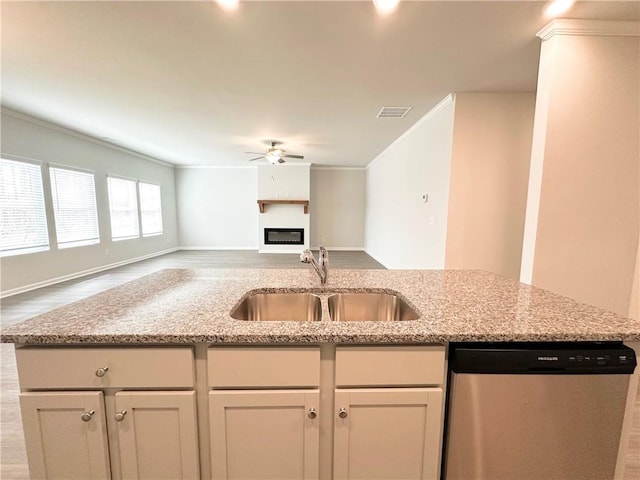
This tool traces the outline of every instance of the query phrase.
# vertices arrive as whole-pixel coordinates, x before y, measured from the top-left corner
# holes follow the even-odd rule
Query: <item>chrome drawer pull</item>
[[[108,366],[104,366],[106,367],[99,368],[96,370],[95,375],[98,377],[104,377],[104,375],[108,372],[109,368]]]
[[[315,408],[311,407],[308,411],[308,418],[313,420],[313,419],[317,418],[317,412]]]
[[[114,416],[116,422],[121,422],[124,420],[126,413],[127,415],[127,410],[123,410],[121,411],[116,413]]]
[[[348,413],[345,407],[341,407],[338,412],[338,416],[342,419],[344,419],[348,417]]]

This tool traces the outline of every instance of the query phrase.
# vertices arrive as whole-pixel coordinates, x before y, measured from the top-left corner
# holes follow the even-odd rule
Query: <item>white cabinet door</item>
[[[54,392],[50,393],[21,393],[20,400],[31,479],[64,480],[89,480],[110,478],[110,470],[103,396],[101,392]]]
[[[436,479],[439,475],[439,464],[441,441],[442,390],[438,388],[389,388],[385,389],[337,389],[335,395],[334,478],[355,480],[396,479],[410,480],[417,479]]]
[[[186,392],[120,392],[115,395],[115,416],[123,480],[165,480],[199,479],[199,473],[195,395],[195,391]]]
[[[250,480],[268,479],[277,480],[296,479],[317,479],[319,469],[319,414],[319,390],[223,391],[210,391],[210,435],[213,478],[217,480],[238,479]]]

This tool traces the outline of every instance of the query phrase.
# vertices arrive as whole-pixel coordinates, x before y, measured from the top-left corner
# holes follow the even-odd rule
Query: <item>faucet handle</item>
[[[311,259],[313,255],[311,251],[308,249],[306,249],[302,251],[300,255],[300,261],[304,263],[310,263],[310,259]]]

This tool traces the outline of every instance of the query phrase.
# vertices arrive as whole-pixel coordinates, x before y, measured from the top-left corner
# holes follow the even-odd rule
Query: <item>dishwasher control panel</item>
[[[598,352],[594,353],[586,352],[582,353],[572,354],[568,356],[568,363],[569,367],[596,366],[623,366],[632,365],[635,359],[634,354],[622,353],[618,353],[614,354],[606,353],[603,354]]]
[[[632,374],[636,366],[636,356],[634,350],[618,342],[589,343],[585,342],[557,343],[547,342],[543,343],[515,342],[514,343],[490,344],[485,343],[473,344],[451,344],[450,362],[452,370],[459,373],[526,374],[542,373],[547,374]]]

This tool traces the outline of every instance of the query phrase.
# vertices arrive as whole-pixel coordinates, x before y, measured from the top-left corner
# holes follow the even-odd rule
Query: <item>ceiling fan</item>
[[[261,155],[248,161],[253,161],[258,160],[264,158],[270,163],[274,165],[277,164],[285,163],[285,158],[303,159],[304,155],[287,154],[285,150],[277,146],[283,142],[275,141],[266,141],[265,143],[271,146],[264,153],[252,152],[245,152],[245,153]]]

